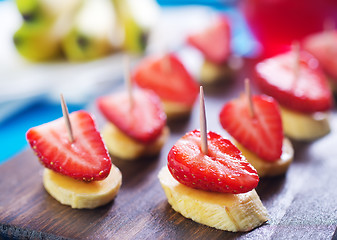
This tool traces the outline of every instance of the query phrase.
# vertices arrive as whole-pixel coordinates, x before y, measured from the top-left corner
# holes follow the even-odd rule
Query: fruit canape
[[[201,83],[206,84],[213,83],[222,80],[230,75],[232,71],[228,65],[229,58],[231,53],[230,42],[231,36],[230,29],[230,25],[227,17],[221,15],[216,17],[215,21],[214,21],[207,28],[195,33],[190,34],[187,38],[187,43],[196,48],[202,53],[205,59],[201,68],[200,73],[200,79]]]
[[[303,40],[303,48],[309,52],[317,58],[329,81],[330,81],[332,89],[337,93],[337,60],[336,62],[337,56],[337,31],[334,29],[328,29],[323,32],[317,33],[309,36]]]
[[[257,64],[255,69],[257,78],[257,82],[260,88],[264,93],[273,97],[279,102],[280,106],[284,132],[288,137],[298,140],[310,141],[323,136],[330,132],[330,127],[328,118],[329,112],[332,106],[332,95],[326,79],[319,67],[318,61],[310,54],[304,51],[300,51],[298,46],[296,51],[290,51],[265,60]]]
[[[175,211],[180,212],[185,218],[190,218],[196,222],[219,229],[229,231],[249,231],[259,226],[268,220],[268,216],[267,211],[260,200],[254,188],[258,185],[259,178],[256,171],[245,158],[238,149],[228,140],[213,132],[207,132],[204,114],[203,94],[201,89],[201,130],[195,130],[187,133],[173,146],[168,155],[168,162],[167,166],[163,167],[159,173],[158,177],[167,197],[169,203]]]
[[[219,116],[221,125],[235,140],[234,144],[239,148],[242,153],[258,172],[259,177],[280,175],[285,173],[293,159],[294,151],[290,141],[284,137],[282,125],[281,115],[278,104],[273,98],[265,95],[257,95],[252,97],[250,91],[249,82],[247,78],[246,83],[246,93],[242,95],[238,98],[230,101],[223,106]]]
[[[102,131],[102,136],[109,151],[112,155],[125,160],[134,160],[144,156],[153,156],[158,154],[169,136],[169,129],[166,125],[166,115],[162,109],[162,105],[158,96],[153,91],[140,88],[133,88],[130,76],[129,63],[128,58],[125,58],[124,70],[125,82],[127,86],[126,90],[98,98],[97,103],[98,108],[108,121]]]
[[[99,109],[109,122],[106,125],[102,131],[102,136],[109,151],[112,155],[125,160],[133,160],[145,156],[152,156],[158,154],[166,141],[170,131],[166,125],[166,116],[161,106],[160,98],[152,91],[138,88],[133,90],[133,105],[126,91],[101,97],[96,101]]]
[[[113,200],[117,194],[121,184],[122,178],[119,169],[112,164],[107,150],[97,129],[94,121],[91,115],[85,111],[78,111],[70,114],[68,119],[68,113],[65,114],[68,126],[62,118],[29,129],[26,135],[28,142],[40,161],[45,167],[43,175],[43,184],[47,192],[58,201],[63,204],[69,205],[73,208],[94,208],[105,204]]]
[[[178,58],[174,54],[170,53],[163,56],[151,56],[143,59],[133,72],[133,81],[140,87],[153,90],[160,98],[163,104],[164,110],[169,119],[182,117],[189,114],[193,106],[198,94],[198,84],[192,77]]]

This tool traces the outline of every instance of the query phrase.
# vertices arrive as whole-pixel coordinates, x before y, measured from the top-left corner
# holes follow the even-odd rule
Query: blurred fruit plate
[[[1,107],[0,116],[1,121],[18,111],[42,99],[58,102],[60,91],[66,96],[68,103],[79,104],[86,104],[108,87],[113,86],[115,82],[121,79],[122,71],[122,59],[123,53],[118,52],[107,57],[87,62],[71,62],[63,61],[34,63],[28,61],[21,57],[15,48],[13,41],[13,35],[20,26],[22,20],[13,0],[0,2],[0,22],[7,22],[0,26],[0,48],[1,52],[0,59],[0,105],[4,106],[10,102],[11,108]],[[163,7],[158,21],[149,37],[149,42],[146,53],[162,53],[166,51],[178,51],[182,48],[186,48],[185,40],[187,34],[203,28],[216,13],[212,8],[198,6],[190,6],[186,7]],[[224,7],[223,11],[231,17],[233,29],[232,48],[235,54],[247,56],[253,54],[256,46],[252,40],[241,16],[234,8]],[[189,69],[198,69],[202,61],[200,52],[189,48],[189,59],[195,59]],[[188,59],[186,63],[191,63]]]
[[[261,179],[257,191],[270,216],[270,221],[258,228],[246,233],[235,233],[223,231],[201,225],[183,217],[172,209],[168,203],[157,177],[158,172],[167,162],[167,154],[174,143],[186,132],[199,127],[199,112],[197,103],[189,119],[178,122],[170,122],[171,135],[161,152],[159,156],[149,159],[142,159],[134,162],[122,161],[112,157],[113,162],[121,171],[123,175],[123,181],[121,189],[114,201],[102,207],[92,210],[75,210],[61,204],[52,198],[44,189],[42,183],[42,167],[36,157],[30,149],[23,152],[7,162],[0,166],[1,181],[0,186],[0,237],[42,239],[46,238],[55,239],[63,238],[69,239],[214,239],[331,239],[335,233],[337,225],[336,208],[337,204],[336,177],[337,162],[335,158],[337,154],[336,144],[337,140],[337,112],[334,107],[331,117],[332,130],[330,134],[311,143],[293,142],[295,150],[295,158],[287,173],[283,176],[272,178]],[[234,81],[211,87],[205,88],[206,113],[208,118],[208,129],[228,137],[220,125],[218,115],[224,103],[230,99],[237,97],[242,90],[244,77],[250,74],[247,68]],[[97,117],[99,128],[103,127],[105,121],[93,103],[90,111]]]
[[[0,72],[1,76],[0,83],[0,104],[1,108],[0,115],[0,122],[4,120],[14,113],[41,100],[50,101],[59,101],[59,95],[62,91],[67,97],[69,103],[78,104],[84,104],[86,103],[108,86],[113,86],[121,77],[122,59],[123,53],[117,53],[97,60],[85,62],[69,62],[65,61],[43,62],[37,63],[28,61],[21,57],[16,50],[12,40],[14,33],[22,21],[20,16],[13,1],[0,2],[0,22],[6,22],[9,24],[2,24],[0,28],[0,49],[2,53],[0,57]]]

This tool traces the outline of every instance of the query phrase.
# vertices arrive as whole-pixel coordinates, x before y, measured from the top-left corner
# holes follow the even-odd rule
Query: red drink
[[[263,49],[263,54],[265,57],[274,55],[289,49],[289,45],[295,40],[300,40],[309,34],[322,30],[326,20],[333,19],[336,24],[337,18],[337,0],[242,0],[241,5],[240,6],[253,33],[262,45]]]

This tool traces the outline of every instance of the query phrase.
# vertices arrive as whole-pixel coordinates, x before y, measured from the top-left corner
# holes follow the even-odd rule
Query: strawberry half
[[[54,171],[73,178],[75,179],[88,181],[97,180],[101,180],[107,177],[111,168],[111,160],[106,148],[98,131],[91,115],[85,111],[78,111],[70,114],[70,119],[72,126],[74,142],[69,142],[65,122],[63,118],[58,119],[48,123],[29,129],[26,135],[26,137],[31,147],[38,157],[44,166]]]
[[[227,61],[230,53],[230,26],[228,20],[225,16],[221,15],[216,20],[212,25],[202,31],[188,36],[187,41],[188,43],[201,51],[204,55],[207,60],[216,64],[221,64]]]
[[[178,103],[189,106],[193,105],[199,92],[199,87],[197,83],[187,71],[185,67],[175,55],[171,54],[168,54],[162,57],[149,57],[144,59],[136,68],[133,75],[133,79],[140,87],[153,90],[158,95],[162,101],[168,101]]]
[[[257,77],[257,83],[263,92],[273,97],[282,105],[286,107],[300,112],[309,113],[320,111],[326,111],[330,109],[332,105],[332,95],[326,79],[320,69],[317,60],[313,56],[306,52],[301,52],[300,57],[299,69],[297,77],[295,77],[295,68],[296,54],[292,52],[289,52],[270,58],[258,63],[255,69]]]
[[[247,192],[253,189],[257,186],[259,179],[256,170],[250,164],[236,147],[228,140],[213,132],[209,132],[207,136],[208,140],[208,155],[203,154],[201,150],[201,138],[199,130],[194,130],[185,135],[173,146],[168,155],[168,167],[173,177],[181,183],[189,187],[208,191],[228,193],[242,193]]]
[[[337,60],[336,62],[337,56],[337,31],[327,31],[329,32],[318,33],[310,36],[305,39],[303,45],[304,49],[309,52],[317,58],[324,71],[330,76],[331,76],[334,81],[337,82]]]
[[[258,96],[253,96],[252,101],[254,108],[254,116],[250,115],[249,103],[246,95],[242,94],[239,98],[231,101],[224,105],[220,113],[220,122],[224,129],[235,139],[245,147],[256,154],[262,159],[270,162],[278,160],[282,154],[283,134],[282,122],[279,108],[277,102],[272,98],[264,95]]]
[[[97,100],[98,107],[103,114],[107,119],[109,121],[118,127],[124,133],[135,140],[145,144],[150,143],[157,139],[166,123],[166,116],[162,108],[159,97],[153,92],[149,90],[137,89],[133,89],[133,100],[134,104],[131,109],[128,93],[126,91],[102,97]]]

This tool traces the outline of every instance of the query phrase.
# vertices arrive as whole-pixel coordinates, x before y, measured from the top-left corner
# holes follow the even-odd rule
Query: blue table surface
[[[62,116],[62,110],[60,104],[44,103],[37,103],[26,109],[14,115],[8,119],[4,122],[0,124],[0,142],[1,148],[0,159],[0,163],[4,162],[27,147],[28,145],[26,139],[25,134],[29,128],[51,121],[58,118]],[[85,108],[85,105],[68,105],[69,112],[70,112]]]
[[[29,128],[54,120],[62,116],[62,113],[60,105],[44,101],[45,102],[38,102],[23,110],[3,122],[0,122],[0,144],[1,148],[0,155],[0,165],[29,146],[26,141],[25,134]],[[194,4],[208,5],[213,7],[218,10],[222,10],[226,8],[231,4],[235,2],[235,0],[214,0],[210,1],[194,0],[186,0],[182,1],[174,0],[157,0],[163,6],[173,5]],[[69,112],[75,111],[81,109],[86,108],[86,104],[81,104],[79,105],[68,105]],[[243,46],[247,46],[246,42]]]

